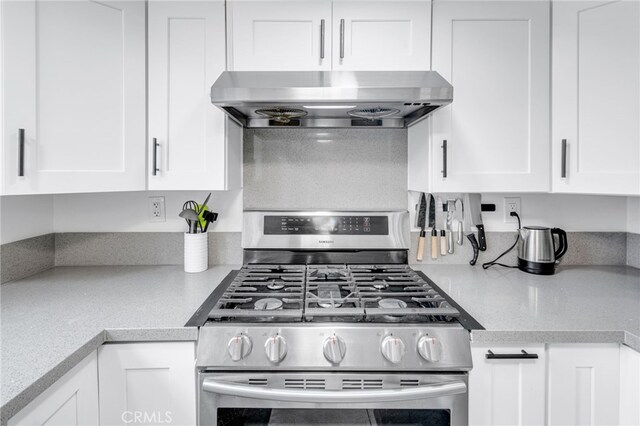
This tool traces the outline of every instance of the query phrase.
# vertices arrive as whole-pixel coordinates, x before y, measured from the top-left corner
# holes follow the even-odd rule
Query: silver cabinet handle
[[[400,389],[364,390],[330,391],[271,388],[237,384],[208,378],[203,381],[202,387],[203,391],[218,394],[249,398],[286,402],[329,403],[362,403],[407,401],[441,397],[466,393],[467,387],[465,383],[461,381]]]
[[[344,42],[345,20],[341,18],[340,23],[340,59],[344,59]]]
[[[24,174],[24,167],[25,145],[25,129],[19,128],[18,131],[18,176],[23,178]]]
[[[566,178],[567,176],[567,141],[566,139],[562,139],[561,158],[561,178]]]
[[[443,178],[447,178],[448,171],[447,168],[447,140],[443,140],[442,147],[443,159],[443,163],[442,174]]]
[[[320,59],[324,59],[325,57],[325,19],[321,19],[321,23],[320,28],[321,29],[320,36]]]
[[[152,176],[156,176],[159,169],[157,166],[157,150],[159,146],[159,143],[157,142],[157,138],[153,138],[153,147]]]

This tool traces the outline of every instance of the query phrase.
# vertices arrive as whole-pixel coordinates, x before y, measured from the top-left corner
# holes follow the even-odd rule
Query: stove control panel
[[[388,216],[358,216],[354,215],[344,216],[314,216],[264,215],[264,235],[312,235],[387,235],[389,232]]]
[[[417,370],[426,371],[466,371],[472,368],[469,332],[457,324],[430,326],[406,324],[298,324],[268,324],[216,323],[215,326],[205,326],[200,328],[197,350],[197,367],[227,370],[289,370],[326,369],[330,371],[368,371],[372,370],[401,371]],[[228,344],[219,345],[222,338]],[[254,350],[262,345],[264,350]]]

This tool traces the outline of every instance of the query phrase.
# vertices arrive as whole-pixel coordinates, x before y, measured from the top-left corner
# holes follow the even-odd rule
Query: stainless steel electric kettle
[[[554,274],[556,262],[566,253],[568,247],[566,231],[558,228],[550,228],[534,226],[519,228],[520,238],[518,245],[518,268],[523,271],[534,274],[549,275]],[[554,235],[558,235],[558,246],[556,246]]]

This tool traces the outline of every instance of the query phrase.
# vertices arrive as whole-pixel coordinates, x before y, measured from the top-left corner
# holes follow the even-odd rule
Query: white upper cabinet
[[[224,113],[210,103],[210,86],[225,69],[225,4],[223,0],[205,1],[167,1],[151,0],[148,5],[149,93],[149,131],[148,138],[149,190],[224,190],[233,185],[232,173],[240,174],[240,160],[230,161],[230,151],[241,150],[242,140],[241,135],[227,144],[226,126],[236,126],[231,122],[225,123]]]
[[[291,70],[430,70],[430,44],[431,2],[427,0],[393,1],[337,0],[299,0],[295,1],[263,0],[234,0],[228,2],[229,68],[236,71]]]
[[[2,2],[2,14],[4,110],[3,146],[4,194],[143,190],[145,185],[145,3],[141,1],[23,1]]]
[[[333,69],[339,70],[430,70],[431,2],[418,0],[408,1],[333,1]]]
[[[432,125],[431,187],[434,192],[547,192],[550,188],[549,178],[550,32],[550,5],[544,1],[438,1],[433,3],[432,67],[454,86],[454,102],[433,114]],[[443,146],[446,139],[446,156]]]
[[[256,0],[252,1],[236,0],[228,2],[228,27],[230,52],[229,59],[229,69],[238,71],[251,70],[255,71],[272,70],[331,70],[331,10],[332,4],[330,0],[289,0],[285,1],[269,0]]]
[[[553,160],[552,179],[554,192],[640,195],[640,3],[636,1],[555,1],[553,5],[553,106],[552,154]]]

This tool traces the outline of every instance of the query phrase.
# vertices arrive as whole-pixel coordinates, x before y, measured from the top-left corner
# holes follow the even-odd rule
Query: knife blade
[[[438,255],[438,234],[436,228],[436,202],[433,194],[430,194],[429,201],[429,219],[428,225],[431,230],[431,259],[437,259]]]
[[[479,252],[479,247],[478,242],[471,228],[471,215],[469,209],[470,202],[469,199],[469,195],[465,193],[463,204],[463,225],[464,233],[467,238],[470,242],[472,247],[473,253],[473,257],[468,264],[472,265],[472,266],[476,264]]]
[[[418,215],[417,224],[420,229],[420,233],[418,245],[417,258],[416,256],[417,261],[422,261],[424,256],[424,247],[426,234],[425,230],[426,222],[426,214],[427,204],[426,197],[425,193],[421,193]]]
[[[481,213],[481,194],[468,194],[469,205],[468,203],[467,207],[470,213],[471,223],[477,228],[478,232],[478,243],[480,251],[486,251],[487,248],[486,243],[485,231],[484,228]]]

